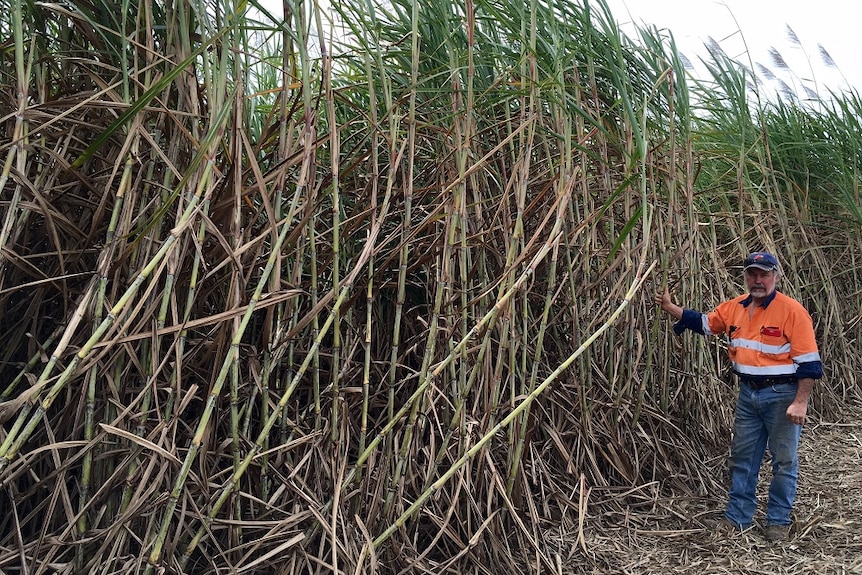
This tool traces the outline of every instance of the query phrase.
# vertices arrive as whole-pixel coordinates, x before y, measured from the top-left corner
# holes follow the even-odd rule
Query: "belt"
[[[777,378],[767,378],[754,381],[740,377],[740,381],[753,390],[760,390],[774,385],[789,384],[797,384],[797,377],[779,377]]]

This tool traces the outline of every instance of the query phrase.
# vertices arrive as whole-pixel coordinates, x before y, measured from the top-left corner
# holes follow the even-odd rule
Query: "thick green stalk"
[[[371,154],[370,160],[372,209],[376,209],[376,205],[378,193],[380,162],[379,157],[380,137],[376,83],[370,56],[366,52],[363,56],[367,78],[367,85],[369,97],[369,108],[368,112],[372,129],[370,135],[370,141]],[[370,376],[372,328],[373,280],[373,260],[369,266],[367,291],[366,292],[366,323],[365,352],[362,390],[363,396],[361,418],[360,422],[359,453],[365,449],[368,430],[368,412],[370,392]],[[393,407],[394,395],[395,359],[390,358],[390,376],[387,382],[388,390],[388,409],[391,414]],[[397,342],[400,326],[400,318],[401,310],[396,303],[395,324],[393,330],[393,339]],[[357,472],[357,480],[361,480],[362,472],[361,467]],[[392,346],[397,350],[397,343]]]
[[[131,157],[127,157],[115,200],[105,240],[106,252],[110,254],[116,251],[115,241],[117,226],[123,208],[126,192],[130,184],[133,167]],[[89,502],[89,493],[92,481],[93,450],[89,449],[85,452],[81,473],[81,492],[79,500],[79,516],[77,524],[78,531],[81,535],[88,530],[87,516],[84,511]],[[85,405],[84,440],[88,442],[92,441],[95,435],[95,414],[96,386],[98,378],[98,369],[94,367],[89,370],[86,379],[87,383]],[[101,259],[99,269],[98,289],[93,308],[93,329],[95,330],[103,319],[103,311],[105,307],[105,296],[108,282],[109,264],[113,259],[107,255]],[[79,565],[83,557],[78,556]],[[84,547],[80,545],[79,549],[83,551]]]

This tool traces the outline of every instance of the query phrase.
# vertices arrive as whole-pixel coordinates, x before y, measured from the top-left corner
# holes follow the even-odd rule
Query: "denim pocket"
[[[771,390],[775,393],[780,395],[789,394],[795,395],[797,391],[798,387],[798,383],[787,383],[785,384],[776,384],[771,386]]]

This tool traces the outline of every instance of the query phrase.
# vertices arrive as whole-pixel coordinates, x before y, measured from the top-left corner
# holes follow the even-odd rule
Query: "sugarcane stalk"
[[[370,390],[370,368],[371,360],[373,284],[373,260],[369,265],[366,295],[366,333],[364,345],[365,349],[362,389],[362,410],[360,418],[360,432],[358,443],[360,452],[365,449],[368,430],[368,413]],[[367,74],[367,84],[369,96],[369,114],[371,125],[375,127],[371,132],[371,157],[369,167],[371,171],[371,192],[372,202],[376,203],[380,178],[379,173],[379,145],[380,134],[377,128],[379,122],[376,83],[369,55],[365,53],[363,57]],[[394,392],[393,387],[394,383],[395,359],[390,358],[388,405],[391,412]],[[400,318],[401,310],[396,302],[395,323],[393,330],[393,337],[396,342],[400,331]],[[362,472],[361,467],[357,472],[357,480],[361,480]],[[402,219],[402,236],[405,223]],[[396,349],[398,344],[392,344]]]
[[[374,451],[379,444],[405,416],[413,410],[413,406],[424,394],[434,379],[460,355],[461,349],[468,345],[478,333],[481,333],[498,313],[506,308],[513,297],[530,279],[539,263],[544,260],[551,248],[552,239],[539,248],[530,262],[521,273],[510,289],[499,298],[492,309],[483,316],[458,343],[445,358],[426,374],[412,394],[369,444],[365,451],[360,454],[356,463],[357,467],[363,464]],[[345,480],[342,484],[342,490],[353,481],[355,471],[351,471],[345,476]]]
[[[530,393],[535,389],[536,381],[538,374],[538,369],[542,356],[545,334],[554,298],[556,283],[557,259],[559,247],[555,246],[550,261],[544,307],[533,354],[529,383],[527,387]],[[523,409],[516,443],[509,468],[506,486],[506,494],[511,497],[525,445],[529,424],[530,406]],[[558,217],[556,227],[561,227],[562,217]],[[566,209],[564,204],[561,208]],[[554,236],[556,229],[552,232]]]
[[[261,279],[239,324],[235,329],[229,348],[216,379],[208,395],[206,403],[182,466],[171,490],[159,528],[148,557],[145,574],[151,573],[161,561],[161,554],[179,497],[184,487],[187,477],[200,449],[208,425],[225,381],[232,370],[239,354],[239,343],[268,279],[275,260],[274,253],[270,257],[262,273]],[[235,111],[232,106],[221,105],[228,100],[222,95],[227,91],[224,87],[226,82],[225,73],[211,75],[214,83],[212,108],[220,111],[213,124],[219,133],[223,132],[223,122],[220,118],[226,118],[228,111]],[[289,227],[289,221],[284,223],[278,242],[272,247],[274,252],[278,252]],[[218,68],[224,72],[229,69],[226,60],[228,50],[221,50],[223,60]],[[201,190],[209,181],[207,171],[201,181]],[[206,77],[211,77],[208,71],[208,58],[203,58]],[[201,194],[196,194],[190,203],[190,207],[196,203]],[[234,87],[233,93],[238,93],[238,87]]]
[[[468,295],[469,251],[468,243],[467,180],[465,176],[472,141],[473,127],[473,112],[474,38],[475,16],[471,0],[467,0],[465,7],[466,11],[465,25],[467,29],[467,70],[466,87],[455,85],[455,81],[460,78],[460,74],[453,73],[453,105],[456,149],[455,154],[460,183],[457,189],[453,215],[456,219],[457,225],[455,231],[458,235],[458,278],[460,286],[460,333],[466,333],[471,319]],[[463,406],[461,398],[468,393],[467,361],[468,354],[466,346],[461,352],[457,376],[453,376],[453,380],[456,409]],[[450,50],[450,65],[454,71],[460,68],[460,63],[455,60],[455,50]],[[467,433],[462,421],[457,427],[462,440]]]
[[[241,56],[247,53],[240,44],[241,33],[239,28],[241,9],[241,0],[226,0],[226,12],[236,16],[228,21],[232,29],[230,40],[233,45],[233,50],[224,50],[220,70],[230,70],[233,63],[233,77],[237,79],[240,85],[236,90],[233,97],[233,108],[234,128],[232,132],[233,165],[241,165],[244,137],[242,133],[240,120],[244,118],[245,83]],[[239,353],[232,356],[229,376],[230,380],[229,400],[230,405],[231,452],[234,470],[238,468],[242,459],[241,446],[242,437],[240,427],[240,376]],[[243,179],[241,170],[234,170],[233,193],[234,200],[232,218],[230,222],[235,250],[243,244],[242,197]],[[243,541],[242,510],[242,500],[233,493],[232,518],[237,522],[231,527],[232,540],[238,544]],[[245,287],[243,277],[243,270],[237,266],[233,270],[231,283],[232,292],[229,296],[237,305],[241,303]],[[269,275],[260,281],[258,295],[271,283]],[[240,328],[240,322],[234,318],[232,327],[235,334]],[[277,256],[272,258],[271,274],[279,260]],[[232,63],[227,61],[234,52]],[[265,197],[265,187],[260,195]],[[279,248],[275,253],[281,253]]]
[[[49,380],[49,376],[63,351],[67,347],[72,334],[84,317],[91,298],[94,294],[97,284],[94,277],[78,304],[67,327],[50,357],[36,383],[31,387],[34,394],[46,386]],[[12,451],[16,444],[16,440],[22,432],[37,398],[28,393],[28,399],[18,413],[18,416],[12,427],[8,432],[0,448],[0,471],[16,456]]]
[[[330,149],[332,228],[332,283],[334,287],[340,284],[341,230],[341,212],[339,180],[340,153],[339,134],[334,105],[334,99],[331,82],[331,56],[327,50],[323,57],[323,78],[330,129],[329,133]],[[340,382],[342,337],[341,326],[342,322],[341,309],[338,309],[333,328],[331,383],[331,415],[330,440],[333,445],[337,445],[339,438],[340,416]],[[373,271],[373,254],[371,254],[368,262],[369,274]],[[376,208],[376,195],[372,201],[372,208]],[[319,10],[316,17],[320,19]]]
[[[105,240],[106,250],[111,252],[115,251],[114,241],[119,217],[123,207],[126,193],[130,183],[132,168],[131,156],[128,156],[124,164],[124,171],[119,184]],[[86,451],[82,464],[81,477],[81,492],[79,500],[79,515],[77,525],[79,534],[85,533],[88,527],[87,516],[84,511],[89,503],[89,493],[92,482],[93,449]],[[84,434],[84,440],[88,442],[92,441],[95,435],[95,414],[96,386],[98,378],[98,368],[92,367],[86,377],[86,388]],[[98,288],[93,309],[93,329],[96,329],[103,319],[110,258],[106,257],[102,259],[99,271]],[[76,557],[79,567],[83,564],[83,554],[84,547],[80,546]]]
[[[42,343],[38,345],[39,349],[32,355],[25,366],[12,380],[3,391],[0,395],[0,400],[5,400],[10,397],[21,382],[45,356],[44,349],[51,346],[56,336],[52,334]]]
[[[555,107],[551,111],[562,125],[557,128],[562,137],[562,156],[560,168],[561,176],[558,185],[557,197],[562,199],[559,203],[555,225],[551,233],[551,237],[562,232],[569,210],[569,206],[576,181],[572,160],[572,126],[567,114]],[[555,246],[547,274],[548,276],[544,304],[532,359],[532,366],[526,390],[530,393],[535,389],[538,372],[544,349],[544,340],[556,292],[559,246]],[[530,408],[526,407],[522,416],[518,430],[517,442],[511,455],[506,488],[507,495],[512,495],[526,441],[529,424]],[[566,85],[564,69],[557,64],[555,89],[558,93],[556,101],[566,101],[562,87]]]
[[[413,192],[415,174],[416,140],[416,103],[421,36],[418,31],[419,0],[411,0],[411,85],[409,96],[407,126],[407,177],[404,188],[404,198],[398,273],[395,314],[393,326],[389,368],[387,382],[387,413],[390,420],[394,414],[395,388],[397,377],[399,349],[401,344],[401,334],[403,309],[406,298],[406,280],[410,250],[408,241],[411,234]],[[376,156],[371,167],[376,173],[379,169]],[[390,94],[390,89],[387,83],[385,94]],[[376,118],[375,106],[372,106],[372,112]],[[369,89],[373,88],[374,82],[369,82]],[[363,441],[360,452],[366,448]]]
[[[314,223],[317,219],[313,217],[308,220],[308,234],[310,265],[310,285],[309,289],[312,309],[316,309],[319,303],[319,295],[320,291],[318,269],[317,234]],[[313,407],[315,416],[315,430],[322,427],[320,364],[319,352],[315,349],[315,357],[313,357],[312,366]],[[316,313],[312,321],[311,333],[312,339],[317,339],[321,328]],[[287,365],[293,366],[294,362],[292,357]],[[286,425],[287,418],[286,414],[284,420]],[[293,372],[288,375],[292,378]],[[311,203],[308,208],[311,209]]]
[[[319,34],[321,38],[320,45],[323,52],[323,80],[329,125],[332,220],[332,280],[333,286],[339,285],[340,277],[341,231],[341,210],[339,170],[340,164],[340,149],[339,130],[335,110],[332,83],[332,56],[325,46],[323,39],[323,31],[320,21],[320,10],[315,11]],[[341,399],[340,381],[342,337],[342,310],[340,305],[335,307],[334,312],[331,377],[331,414],[330,441],[333,454],[339,450]],[[333,504],[331,523],[331,565],[337,565],[338,536],[336,532],[338,507]],[[367,263],[368,277],[373,276],[374,262],[374,253],[370,252]],[[372,199],[372,210],[377,208],[375,194]],[[341,446],[342,450],[346,451],[346,446]],[[334,462],[339,469],[343,467]]]
[[[676,164],[677,150],[676,99],[674,95],[674,76],[672,68],[667,75],[668,89],[668,124],[670,165],[668,172],[667,201],[670,208],[664,226],[657,226],[661,251],[659,255],[661,274],[658,290],[663,290],[668,284],[669,276],[672,230],[674,208],[677,204],[677,189]],[[646,355],[646,365],[636,393],[636,401],[632,416],[632,425],[638,424],[645,399],[646,392],[654,372],[653,366],[654,354],[649,349]],[[665,409],[665,414],[670,403],[669,390],[669,367],[666,360],[660,372],[660,403]],[[652,326],[650,342],[656,342],[661,340],[659,331],[661,324],[659,318],[660,314],[656,314],[656,318]],[[656,196],[657,186],[653,186],[652,206],[660,205]],[[642,194],[645,202],[647,192],[643,179]],[[646,157],[641,166],[642,171],[646,172]],[[642,124],[642,132],[646,133],[646,126]],[[643,113],[644,119],[647,113],[645,105]],[[666,333],[665,338],[670,337]]]
[[[466,7],[467,58],[466,101],[463,116],[464,135],[458,137],[462,143],[456,155],[459,162],[459,178],[465,183],[458,188],[461,196],[458,215],[461,229],[460,244],[460,254],[462,333],[466,333],[469,318],[468,293],[468,270],[472,266],[467,262],[470,254],[467,243],[467,204],[465,171],[475,126],[474,91],[475,69],[475,15],[473,3],[468,0]],[[468,376],[466,366],[466,347],[461,352],[462,367],[456,396],[454,400],[455,406],[447,433],[442,442],[426,481],[430,481],[436,475],[436,468],[442,461],[448,449],[450,439],[457,430],[463,443],[466,439],[466,432],[464,419],[467,400],[472,389],[491,343],[491,335],[494,331],[500,310],[495,307],[495,314],[489,321],[479,348],[479,354]],[[506,270],[510,265],[519,246],[518,241],[510,243]],[[473,172],[470,177],[474,180],[472,189],[479,189]],[[456,134],[462,122],[456,121]],[[507,285],[504,281],[500,289],[505,290]],[[494,387],[499,386],[499,380],[494,380]],[[491,395],[499,398],[498,392]]]
[[[24,42],[22,0],[11,0],[11,20],[13,32],[15,67],[17,81],[16,88],[17,109],[10,147],[9,147],[0,177],[0,190],[5,189],[13,164],[17,158],[16,169],[22,174],[26,174],[27,151],[25,146],[27,129],[24,113],[27,107],[29,82],[31,69],[31,65],[25,66],[24,53]],[[16,184],[0,233],[0,248],[5,247],[11,235],[21,199],[22,187]],[[0,249],[0,277],[2,277],[6,259],[5,254]]]

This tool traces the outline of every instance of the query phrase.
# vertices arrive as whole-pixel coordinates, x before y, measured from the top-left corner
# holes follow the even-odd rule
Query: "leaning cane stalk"
[[[432,496],[438,491],[467,463],[472,459],[503,429],[509,425],[525,411],[589,346],[611,327],[628,307],[633,297],[655,266],[655,262],[643,273],[644,262],[642,259],[637,274],[621,303],[601,327],[588,338],[510,413],[483,436],[436,481],[413,502],[404,513],[374,540],[373,547],[378,548],[409,520],[424,504]]]
[[[496,313],[489,321],[482,340],[479,346],[479,350],[465,386],[459,390],[455,408],[446,434],[442,441],[435,458],[427,473],[426,488],[430,484],[436,474],[437,467],[441,464],[449,450],[449,445],[456,431],[463,435],[463,420],[466,409],[469,392],[477,379],[482,365],[484,365],[485,357],[491,346],[492,336],[501,312],[495,307]]]
[[[48,383],[50,374],[58,360],[60,355],[64,352],[72,336],[78,325],[83,319],[96,289],[97,283],[94,278],[80,300],[73,314],[67,327],[56,346],[36,383],[30,387],[38,391]],[[0,448],[0,471],[14,458],[17,451],[18,439],[34,405],[36,397],[31,397],[24,405],[19,413],[17,418]]]
[[[43,350],[53,344],[56,334],[51,334],[45,342],[38,344],[39,349],[31,356],[24,368],[20,371],[0,394],[0,401],[4,401],[11,396],[11,395],[21,382],[43,358],[44,354]]]
[[[514,295],[532,278],[536,268],[544,259],[558,237],[549,240],[538,249],[536,254],[518,278],[506,292],[499,298],[495,304],[464,336],[454,347],[447,356],[422,378],[421,382],[402,406],[378,433],[365,450],[359,456],[356,463],[358,469],[371,455],[382,440],[386,438],[402,418],[411,413],[415,404],[424,394],[434,379],[456,359],[464,348],[474,339],[477,334],[483,331],[494,321],[498,314],[507,308]],[[343,491],[355,478],[355,469],[346,475],[342,487]]]

